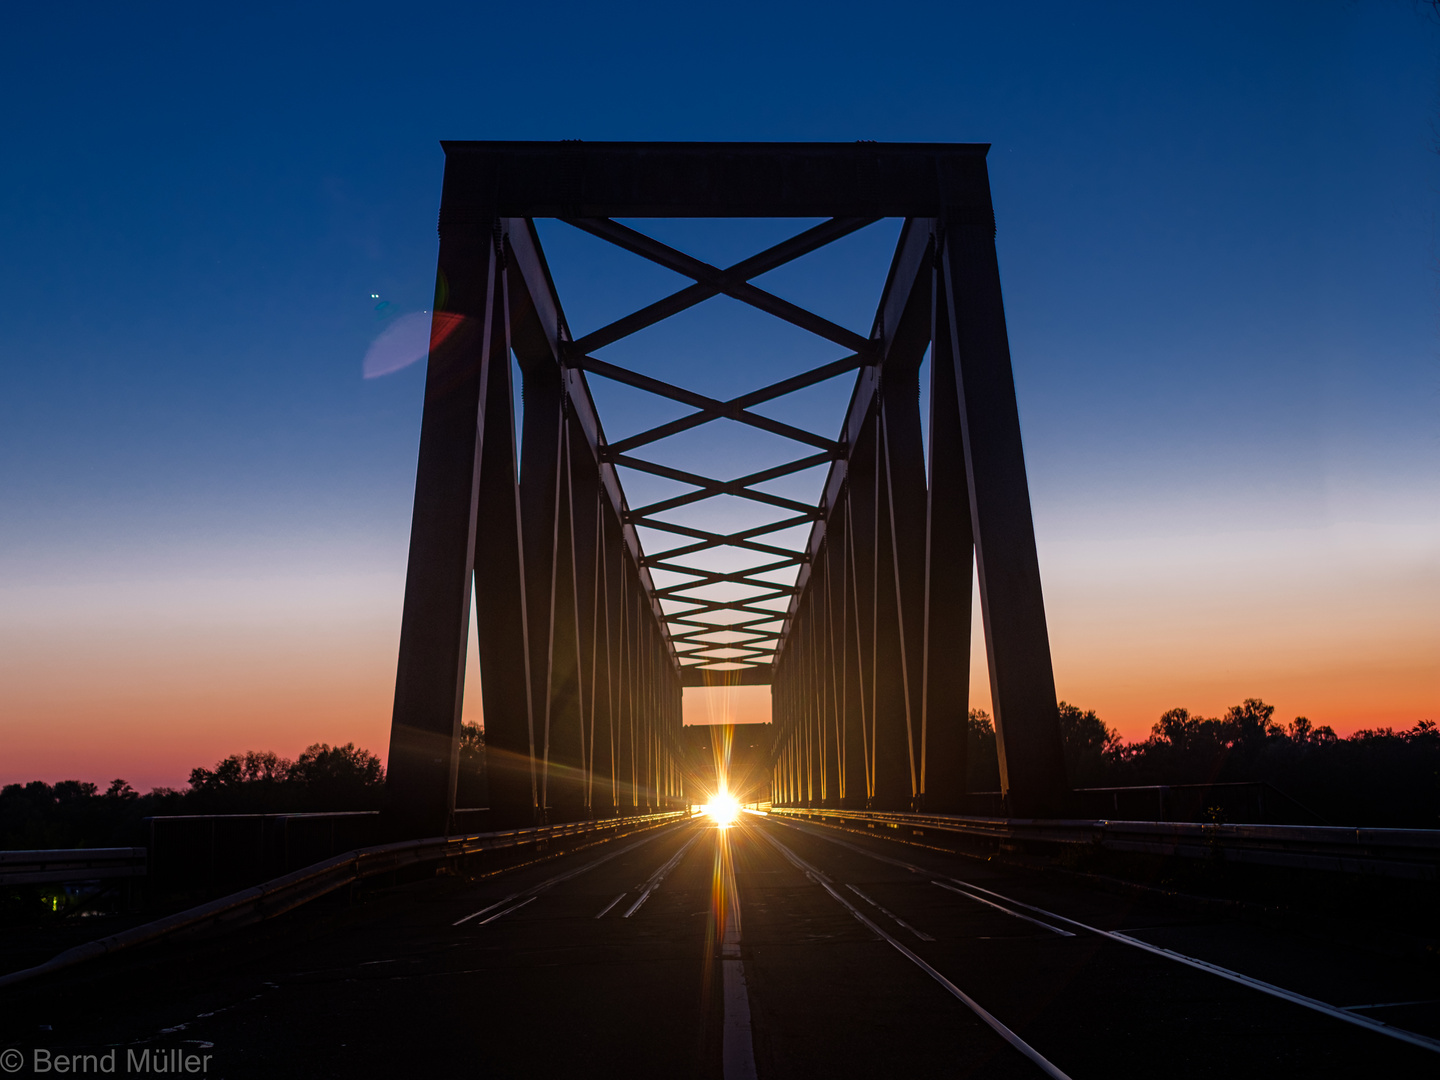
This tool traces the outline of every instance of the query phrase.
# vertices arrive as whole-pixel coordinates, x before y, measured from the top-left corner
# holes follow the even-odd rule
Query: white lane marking
[[[959,895],[978,903],[991,907],[1015,918],[1026,921],[1043,928],[1057,935],[1065,937],[1075,937],[1074,933],[1059,928],[1039,920],[1012,910],[999,904],[976,895],[968,890],[959,888],[941,881],[932,880],[931,884]]]
[[[1356,1005],[1340,1007],[1348,1011],[1359,1011],[1397,1007],[1435,1004],[1440,1003],[1440,999],[1422,999],[1420,1000],[1391,1002],[1361,1005]]]
[[[1208,962],[1150,944],[1122,934],[1100,930],[1057,916],[1053,916],[1101,935],[1259,991],[1347,1022],[1435,1052],[1440,1052],[1440,1041],[1363,1016]]]
[[[700,833],[696,833],[674,856],[657,870],[645,884],[641,894],[630,908],[626,911],[622,917],[629,918],[643,905],[651,894],[664,880],[699,838]]]
[[[861,923],[911,961],[970,1009],[986,1024],[1014,1048],[1023,1054],[1054,1080],[1070,1080],[1069,1076],[1048,1060],[946,977],[867,917],[837,891],[823,873],[797,856],[778,840],[761,830],[760,834],[780,851],[785,858],[823,888]]]
[[[601,918],[617,905],[624,897],[627,893],[622,893],[617,896],[598,913],[595,917],[597,919]]]
[[[900,918],[878,903],[852,884],[847,883],[845,887],[915,936],[920,940],[934,942],[935,938],[917,929]]]
[[[1297,993],[1205,961],[1153,945],[1119,932],[1103,930],[960,880],[951,878],[954,883],[1077,928],[1208,973],[1279,999],[1434,1052],[1440,1052],[1440,1041],[1383,1022]],[[802,829],[806,833],[856,851],[877,860],[906,868],[917,873],[927,873],[919,867],[868,851],[859,846],[820,833]],[[798,829],[798,823],[782,822]]]
[[[633,843],[624,846],[574,869],[552,877],[531,888],[516,892],[482,909],[455,921],[451,926],[458,926],[521,898],[536,895],[554,886],[588,871],[608,861],[635,849],[649,842],[665,830],[656,829]]]
[[[756,1072],[747,985],[741,953],[741,919],[738,892],[729,845],[730,829],[717,829],[717,847],[716,856],[720,871],[721,895],[718,899],[725,905],[725,929],[721,943],[721,957],[723,1000],[722,1031],[722,1080],[756,1080]]]
[[[737,958],[722,958],[722,969],[724,1004],[722,1047],[722,1080],[755,1080],[756,1075],[748,998],[748,990],[742,961]]]
[[[537,896],[531,896],[508,908],[495,913],[477,923],[476,925],[483,925],[499,919],[527,905],[539,897]]]

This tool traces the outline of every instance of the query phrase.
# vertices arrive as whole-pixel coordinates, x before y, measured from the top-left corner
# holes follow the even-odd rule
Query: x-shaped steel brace
[[[689,634],[672,637],[678,646],[695,646],[707,648],[715,647],[742,646],[748,648],[754,647],[758,642],[773,641],[779,638],[779,633],[771,633],[747,636],[733,642],[707,641],[704,635],[722,632],[715,629],[696,631]],[[763,646],[760,651],[768,651]],[[741,631],[729,631],[737,634]]]
[[[761,397],[770,387],[727,401],[711,398],[581,353],[566,361],[570,366],[694,407],[698,412],[607,446],[608,453],[623,452],[717,419],[729,419],[755,427],[791,440],[819,447],[833,453],[841,447],[836,441],[747,410],[746,406],[781,396],[784,392]],[[807,385],[852,370],[860,364],[859,356],[851,356],[798,376],[792,382],[823,372],[822,376],[800,385]]]
[[[662,587],[655,595],[660,595],[717,584],[737,584],[770,590],[788,588],[779,582],[764,580],[755,580],[757,575],[771,573],[798,565],[801,560],[797,558],[736,570],[709,570],[692,567],[671,568],[665,567],[655,567],[670,573],[687,576],[694,579]]]
[[[764,588],[776,588],[781,586],[774,582],[752,580],[756,575],[773,572],[800,564],[802,560],[798,557],[735,571],[713,571],[690,567],[652,564],[652,568],[675,574],[690,576],[697,579],[657,590],[656,595],[670,594],[680,590],[721,583],[732,583]]]
[[[832,219],[726,269],[715,267],[607,218],[603,219],[560,219],[569,224],[694,280],[696,284],[587,335],[572,344],[575,352],[582,353],[603,347],[673,315],[718,294],[728,295],[860,353],[868,353],[872,346],[867,339],[750,284],[749,280],[866,226],[879,218]]]
[[[609,449],[615,452],[623,453],[724,417],[784,435],[774,425],[779,423],[748,411],[751,407],[789,394],[854,370],[864,362],[857,353],[718,404],[718,409],[707,406],[699,408],[698,401],[712,401],[697,394],[684,403],[697,405],[698,411],[610,444]],[[822,446],[834,446],[835,442],[807,432],[809,438],[795,440]]]
[[[731,534],[718,534],[690,526],[655,520],[630,518],[634,524],[698,539],[697,543],[667,549],[657,555],[644,557],[641,564],[647,567],[656,566],[661,560],[669,560],[720,547],[733,547],[808,562],[808,553],[755,542],[753,537],[767,534],[806,524],[813,519],[806,513]]]
[[[844,450],[838,442],[749,411],[751,407],[855,369],[871,355],[873,347],[868,339],[753,285],[749,280],[870,224],[875,218],[831,219],[723,270],[609,219],[561,219],[571,225],[694,280],[695,284],[564,346],[563,360],[569,365],[691,406],[696,412],[615,443],[601,451],[607,461],[695,486],[697,491],[630,511],[628,522],[689,536],[699,541],[642,561],[647,565],[692,577],[692,581],[652,591],[655,598],[692,605],[683,616],[720,611],[748,613],[756,617],[743,624],[707,624],[684,618],[675,621],[700,628],[687,635],[671,633],[672,643],[701,646],[685,649],[683,656],[696,657],[717,648],[743,654],[736,661],[774,653],[749,644],[779,637],[779,632],[748,631],[745,641],[707,647],[692,638],[703,633],[744,632],[742,627],[783,618],[783,614],[749,605],[795,594],[795,587],[751,580],[753,576],[806,561],[803,554],[755,542],[752,538],[818,519],[819,509],[750,487],[833,460]],[[854,351],[851,356],[727,401],[706,397],[600,360],[588,354],[721,293]],[[821,453],[731,481],[720,481],[628,456],[628,451],[723,417],[820,449]],[[649,516],[720,495],[731,495],[793,511],[795,517],[735,534],[722,535],[654,520]],[[670,559],[722,546],[736,546],[783,557],[781,561],[730,574],[677,566]],[[720,583],[742,584],[763,591],[740,602],[701,601],[683,595],[684,591]]]
[[[682,603],[694,606],[687,610],[676,612],[666,612],[665,617],[667,622],[682,617],[693,617],[702,613],[724,611],[737,611],[766,617],[766,619],[782,619],[785,615],[784,611],[749,606],[755,603],[785,595],[789,595],[788,590],[773,597],[764,596],[749,598],[743,601],[704,601],[680,597],[666,598],[670,603]]]
[[[722,481],[624,455],[613,455],[610,459],[615,464],[694,486],[698,490],[631,510],[632,518],[652,515],[721,495],[729,495],[789,510],[813,520],[821,514],[818,507],[780,496],[753,490],[752,485],[766,482],[827,463],[836,457],[830,453],[822,453],[793,461],[728,481]]]
[[[718,623],[698,621],[690,617],[690,612],[666,616],[667,627],[671,627],[670,632],[674,634],[673,625],[696,627],[687,634],[725,630],[743,631],[749,633],[771,633],[771,631],[760,631],[754,628],[769,622],[779,622],[783,624],[785,616],[783,612],[768,612],[762,615],[756,615],[746,620],[727,623]]]

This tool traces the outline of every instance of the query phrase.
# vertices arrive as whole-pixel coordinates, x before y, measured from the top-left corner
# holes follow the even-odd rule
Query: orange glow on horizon
[[[769,685],[755,686],[689,687],[684,688],[682,702],[684,725],[701,725],[767,723],[771,722],[771,699]]]
[[[283,577],[0,584],[0,783],[78,779],[105,785],[119,776],[143,791],[155,786],[185,787],[190,770],[248,750],[270,750],[293,759],[311,742],[354,743],[384,758],[387,754],[404,574],[305,570]],[[1290,568],[1279,540],[1269,554],[1248,535],[1230,542],[1228,561],[1205,561],[1197,540],[1193,575],[1178,573],[1179,555],[1152,552],[1138,541],[1118,552],[1080,543],[1041,545],[1051,646],[1059,697],[1097,715],[1129,742],[1146,738],[1161,712],[1177,706],[1212,717],[1252,696],[1269,702],[1283,724],[1300,714],[1345,736],[1365,727],[1407,728],[1440,716],[1440,570],[1416,540],[1416,558],[1377,569],[1340,547],[1348,577],[1299,545]],[[684,723],[750,723],[770,720],[769,686],[686,689]],[[972,631],[970,706],[991,711],[982,628],[977,612]],[[471,642],[463,719],[482,723],[478,651]],[[743,797],[745,777],[729,777],[729,790]]]

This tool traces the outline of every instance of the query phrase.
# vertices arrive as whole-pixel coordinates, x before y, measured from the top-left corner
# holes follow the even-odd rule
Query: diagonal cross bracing
[[[645,445],[712,419],[728,419],[756,427],[795,441],[806,443],[836,452],[840,445],[835,441],[767,417],[749,412],[742,406],[705,397],[653,378],[636,373],[587,355],[577,355],[570,360],[572,366],[702,410],[694,415],[702,418],[691,424],[688,417],[652,431],[665,431],[637,442],[639,436],[624,441],[631,446]]]
[[[572,225],[678,273],[695,279],[697,283],[741,301],[863,355],[871,352],[872,344],[868,339],[753,285],[739,277],[685,254],[646,235],[610,219],[562,219]]]
[[[769,685],[773,709],[772,796],[775,803],[964,812],[971,569],[978,575],[1005,813],[1049,817],[1064,807],[1065,767],[1000,280],[984,144],[447,142],[437,274],[387,774],[388,798],[414,837],[453,832],[469,616],[473,613],[482,665],[490,805],[505,826],[609,816],[680,805],[685,791],[678,750],[684,685]],[[720,296],[844,350],[843,357],[739,395],[676,385],[670,368],[623,362],[632,336]],[[534,223],[556,220],[689,282],[578,337],[571,332]],[[861,334],[762,287],[761,276],[885,217],[903,222],[869,333]],[[809,227],[738,262],[702,260],[632,226],[639,219],[809,218]],[[839,431],[760,406],[830,379],[854,379]],[[609,443],[589,380],[621,398],[639,392],[664,402],[664,415]],[[786,452],[755,436],[736,451],[670,441],[720,420],[794,445]],[[921,367],[930,354],[929,452],[919,407]],[[632,511],[621,479],[643,497]],[[824,465],[818,498],[805,488]],[[745,523],[722,526],[719,508]]]
[[[983,144],[576,143],[446,143],[438,263],[387,774],[387,798],[410,836],[454,832],[469,615],[478,631],[491,807],[499,826],[569,821],[680,806],[687,791],[679,755],[683,686],[768,684],[773,708],[772,793],[775,803],[964,812],[972,569],[978,574],[1004,810],[1019,816],[1053,816],[1062,808],[1066,775],[995,242],[994,210]],[[739,395],[713,387],[767,354],[743,354],[690,387],[627,357],[631,337],[714,298],[736,301],[845,355]],[[535,222],[557,221],[689,282],[578,337],[571,333]],[[903,222],[872,325],[864,335],[782,296],[762,276],[882,218]],[[808,227],[740,261],[702,259],[631,225],[638,219],[809,218]],[[835,378],[853,380],[838,429],[762,405]],[[608,401],[648,394],[625,438],[607,441],[591,385]],[[925,356],[931,354],[929,446],[919,406]],[[718,448],[712,436],[736,424],[751,437],[736,449]],[[672,357],[710,349],[710,329],[669,351]]]
[[[743,282],[770,271],[873,223],[877,218],[837,218],[820,224],[720,272],[727,281]],[[697,283],[586,335],[572,344],[576,352],[587,353],[611,344],[719,294],[721,289],[697,281]]]
[[[832,363],[742,396],[719,403],[719,408],[704,408],[690,415],[609,444],[611,452],[622,453],[691,429],[715,419],[725,418],[748,422],[746,418],[755,416],[745,411],[751,406],[771,400],[844,374],[861,365],[862,359],[857,353]],[[833,440],[826,440],[824,444],[833,444]]]
[[[724,269],[705,262],[611,218],[558,215],[560,221],[695,281],[691,285],[576,339],[569,334],[546,268],[558,331],[554,344],[555,357],[572,376],[588,413],[595,414],[586,376],[597,376],[695,409],[692,413],[614,442],[606,440],[596,414],[593,440],[595,456],[614,491],[616,505],[640,569],[668,572],[687,579],[664,586],[644,577],[652,608],[666,625],[672,656],[685,664],[708,658],[713,649],[697,648],[692,635],[738,628],[733,617],[748,616],[751,622],[780,622],[781,628],[727,644],[724,667],[766,664],[786,633],[787,612],[759,604],[792,603],[802,589],[837,468],[843,472],[852,418],[840,425],[840,438],[822,435],[752,411],[753,407],[856,371],[859,381],[887,343],[882,331],[869,339],[752,284],[751,280],[879,220],[876,216],[835,216]],[[591,354],[718,295],[728,296],[850,351],[848,355],[728,399],[714,398]],[[634,455],[633,451],[718,420],[730,420],[818,451],[731,479],[721,479]],[[660,516],[693,508],[722,495],[785,511],[781,519],[724,534]],[[632,508],[626,503],[617,467],[687,485],[692,490]],[[756,486],[829,464],[832,478],[819,505],[760,489]],[[676,561],[721,556],[727,549],[772,556],[760,565],[728,570]],[[637,526],[692,540],[647,556],[641,547]],[[811,529],[811,541],[803,548],[786,547],[760,539],[800,526]],[[751,595],[723,600],[689,595],[716,585],[747,589]],[[799,573],[790,584],[759,578],[793,568]],[[688,616],[691,634],[677,634],[672,625],[677,614]],[[542,267],[545,259],[532,224],[526,232]],[[666,606],[684,605],[683,613],[664,611]]]

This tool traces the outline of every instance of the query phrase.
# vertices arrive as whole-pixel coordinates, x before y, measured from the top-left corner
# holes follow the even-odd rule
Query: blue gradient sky
[[[1440,716],[1440,365],[1437,361],[1437,210],[1440,29],[1408,0],[1321,3],[750,5],[703,8],[544,4],[321,8],[74,5],[7,13],[0,137],[0,781],[73,776],[172,785],[225,753],[268,747],[292,755],[316,739],[386,747],[424,365],[362,380],[365,351],[396,317],[430,307],[443,138],[989,141],[1000,257],[1060,693],[1135,737],[1174,704],[1211,714],[1250,695],[1342,729]],[[860,272],[883,248],[861,236],[812,280],[774,283],[867,329],[878,285]],[[627,304],[583,244],[555,235],[556,273],[578,330]],[[685,236],[700,256],[763,245],[774,226]],[[696,351],[669,373],[703,390],[717,377]]]

